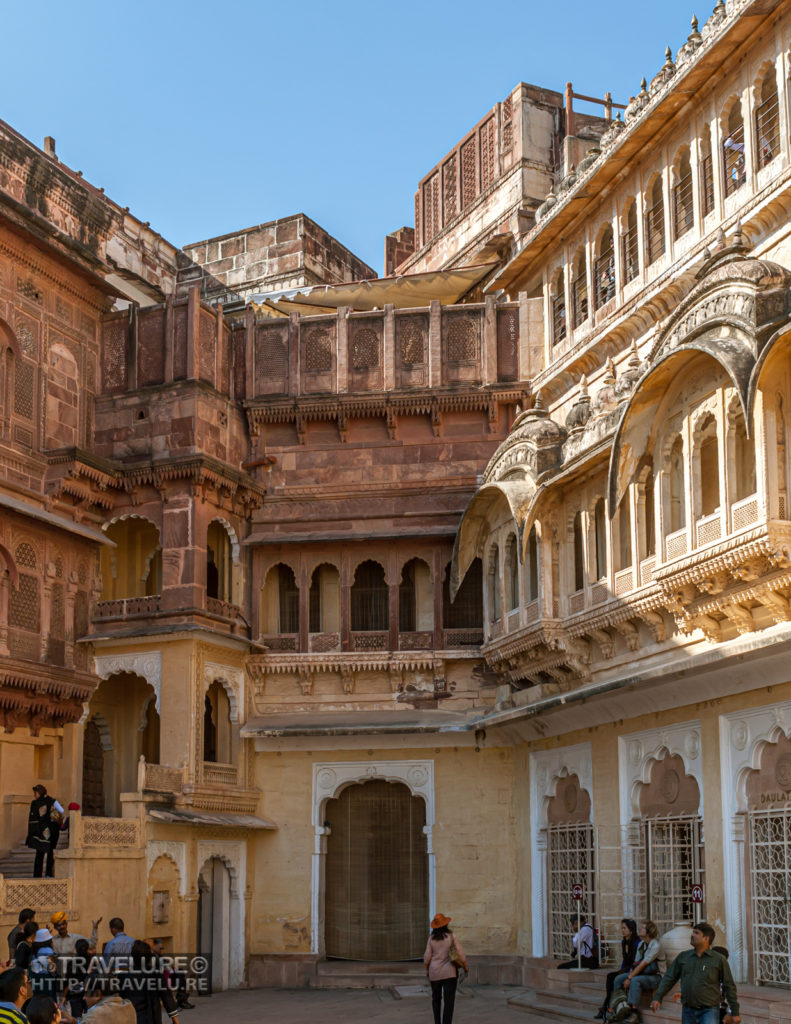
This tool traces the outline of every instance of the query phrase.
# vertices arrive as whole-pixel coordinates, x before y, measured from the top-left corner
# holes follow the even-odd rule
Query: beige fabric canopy
[[[493,262],[482,265],[334,285],[321,285],[297,290],[251,295],[250,302],[262,315],[287,316],[294,312],[309,315],[334,312],[339,306],[361,311],[381,309],[388,303],[402,309],[427,306],[432,300],[438,300],[443,304],[453,304],[487,275],[497,264]]]

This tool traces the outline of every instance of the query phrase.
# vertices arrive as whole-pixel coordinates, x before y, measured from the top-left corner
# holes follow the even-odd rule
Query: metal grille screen
[[[425,834],[425,805],[421,798],[413,796],[404,784],[374,781],[346,788],[338,799],[329,801],[326,814],[331,830],[327,845],[325,881],[325,943],[327,956],[348,959],[384,961],[416,959],[423,955],[428,932],[428,870]]]
[[[596,888],[595,884],[596,854],[594,843],[594,830],[592,824],[578,824],[551,826],[548,830],[548,858],[550,955],[563,959],[570,957],[576,926],[571,924],[571,916],[578,911],[591,922],[594,918],[595,910]],[[580,904],[572,899],[572,888],[575,883],[582,883],[584,887],[584,897]]]
[[[783,808],[750,813],[750,835],[754,981],[758,984],[767,984],[790,987],[791,980],[791,808]]]

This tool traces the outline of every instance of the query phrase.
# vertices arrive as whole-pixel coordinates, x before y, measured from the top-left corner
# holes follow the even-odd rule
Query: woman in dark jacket
[[[119,995],[132,1003],[137,1016],[137,1024],[161,1024],[163,1005],[170,1019],[177,1021],[178,1007],[158,960],[147,943],[137,939],[132,946],[130,955],[131,969],[127,972],[115,976],[120,984]]]
[[[36,934],[38,930],[38,924],[33,920],[29,920],[24,924],[22,933],[17,942],[14,957],[14,965],[27,970],[29,967],[34,955],[34,943]]]
[[[613,989],[615,978],[621,973],[630,971],[634,964],[639,940],[636,922],[631,919],[622,919],[621,923],[622,937],[621,941],[622,957],[621,967],[616,971],[609,972],[606,979],[606,996],[594,1019],[603,1021]]]

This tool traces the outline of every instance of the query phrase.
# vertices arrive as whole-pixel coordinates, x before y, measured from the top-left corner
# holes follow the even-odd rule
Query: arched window
[[[714,210],[714,181],[712,157],[711,134],[710,126],[704,129],[700,142],[700,184],[703,216],[706,216]]]
[[[351,630],[356,632],[369,631],[386,631],[389,627],[389,591],[385,578],[384,568],[376,561],[366,560],[357,567],[350,594],[351,614]]]
[[[429,566],[421,558],[413,558],[404,565],[399,586],[399,632],[429,631],[433,629],[433,587]]]
[[[262,616],[262,631],[265,635],[294,634],[299,633],[299,592],[294,573],[290,566],[283,563],[279,563],[270,568],[266,576],[262,594],[261,610]]]
[[[732,103],[727,115],[723,122],[723,167],[725,196],[729,196],[744,184],[746,177],[744,126],[740,99],[736,99]]]
[[[506,550],[506,585],[507,607],[509,612],[517,608],[519,604],[519,571],[516,538],[512,533],[508,540]]]
[[[649,459],[649,465],[643,472],[640,479],[639,497],[640,517],[640,536],[641,558],[646,558],[655,554],[655,515],[653,462]]]
[[[699,487],[700,515],[705,517],[714,513],[720,505],[719,476],[719,450],[715,418],[710,415],[705,418],[698,431],[699,458]]]
[[[731,472],[732,501],[739,501],[756,493],[756,464],[754,443],[747,435],[744,417],[741,405],[737,402],[730,415],[731,449],[732,453]]]
[[[594,270],[594,285],[596,308],[598,309],[615,295],[615,271],[613,235],[612,228],[608,224],[602,233],[597,249],[597,255]]]
[[[624,222],[624,232],[622,238],[622,257],[624,281],[626,284],[636,278],[639,272],[639,249],[638,238],[637,205],[633,199],[629,204]]]
[[[323,563],[314,569],[311,578],[309,597],[309,632],[314,634],[323,633],[338,633],[340,629],[340,575],[338,570],[333,564]]]
[[[534,524],[531,529],[528,535],[526,555],[524,568],[526,580],[526,598],[528,603],[538,599],[538,580],[539,576],[538,557],[538,547],[536,529]]]
[[[649,265],[656,261],[665,251],[665,232],[663,187],[661,175],[656,175],[647,196],[646,225],[646,249],[647,261]]]
[[[594,511],[595,550],[596,564],[596,580],[604,579],[607,575],[607,527],[606,510],[604,498],[599,498],[596,503]]]
[[[159,531],[153,523],[141,517],[132,516],[111,522],[106,529],[105,533],[115,546],[103,546],[101,553],[102,600],[115,600],[156,595],[161,591],[162,558]]]
[[[475,558],[469,567],[453,602],[450,599],[450,564],[447,566],[443,584],[443,629],[470,629],[481,630],[483,623],[483,584],[482,563],[480,558]]]
[[[230,602],[232,598],[232,579],[233,563],[232,548],[229,536],[224,525],[215,519],[209,525],[207,533],[207,554],[206,589],[207,597],[217,599],[224,602]]]
[[[564,271],[562,267],[556,274],[551,287],[552,319],[552,341],[555,346],[565,339],[567,335],[566,312],[565,279]]]
[[[755,110],[755,130],[756,164],[759,169],[765,166],[778,154],[780,149],[779,142],[780,133],[779,126],[779,108],[776,76],[774,67],[771,67],[765,74],[757,92],[757,104]]]
[[[490,551],[489,560],[488,582],[489,618],[491,622],[497,622],[501,617],[500,582],[500,569],[499,548],[495,544]]]
[[[589,316],[586,261],[585,250],[581,249],[576,256],[573,264],[572,297],[573,327],[577,329]]]
[[[778,394],[776,404],[776,435],[777,457],[777,473],[779,497],[778,512],[780,519],[786,519],[788,514],[787,477],[786,432],[785,419],[782,402],[782,397]]]
[[[617,514],[617,533],[618,543],[616,548],[617,554],[616,572],[630,567],[632,563],[631,510],[629,492],[627,492],[620,503]]]
[[[574,592],[579,591],[583,589],[585,580],[584,563],[584,548],[582,515],[581,511],[577,511],[574,516],[573,525],[573,549],[574,571]]]
[[[670,533],[674,533],[686,527],[686,508],[684,478],[684,459],[682,438],[677,436],[670,449],[668,473],[669,525]]]
[[[675,172],[675,182],[672,193],[673,201],[673,226],[674,238],[678,239],[689,231],[693,225],[693,197],[692,174],[689,149],[685,146],[677,160]]]
[[[233,728],[230,717],[230,703],[226,692],[220,681],[214,680],[209,687],[204,701],[203,762],[230,764],[234,763],[234,739]]]

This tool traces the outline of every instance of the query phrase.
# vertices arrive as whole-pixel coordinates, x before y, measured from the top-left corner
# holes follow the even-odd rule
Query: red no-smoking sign
[[[693,884],[690,891],[691,899],[693,903],[700,904],[703,902],[703,886],[700,884]]]
[[[584,885],[581,883],[574,883],[572,886],[572,899],[575,900],[580,901],[583,899],[584,891]]]

